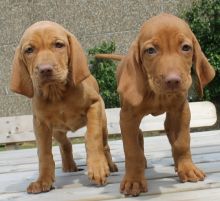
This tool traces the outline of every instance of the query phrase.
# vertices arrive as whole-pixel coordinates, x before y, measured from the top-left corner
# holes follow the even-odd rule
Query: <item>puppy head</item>
[[[215,73],[213,69],[202,52],[198,42],[187,24],[182,20],[172,15],[166,14],[162,14],[151,19],[142,27],[139,39],[140,46],[140,53],[143,67],[146,72],[151,88],[157,93],[170,93],[187,92],[191,84],[191,68],[194,64],[200,83],[200,87],[199,89],[201,96],[203,87],[211,80],[213,79]]]
[[[181,93],[186,94],[192,82],[191,71],[192,66],[194,66],[199,80],[199,91],[202,96],[202,90],[205,85],[212,80],[215,74],[214,70],[207,60],[207,59],[202,52],[198,42],[187,24],[182,20],[172,15],[166,14],[161,14],[163,15],[156,16],[147,21],[143,26],[136,40],[130,49],[128,55],[124,60],[130,60],[136,57],[136,62],[131,62],[127,65],[124,64],[123,69],[128,72],[128,68],[130,73],[126,74],[126,79],[121,76],[119,82],[119,90],[126,99],[126,95],[131,104],[136,105],[142,101],[146,91],[152,90],[156,94],[174,94]],[[144,74],[138,77],[135,82],[121,83],[121,80],[132,80],[132,77],[139,74]],[[132,63],[135,65],[131,68]],[[132,54],[137,56],[132,57]]]
[[[49,86],[53,86],[66,85],[67,82],[72,81],[74,85],[76,85],[86,78],[90,73],[87,64],[86,58],[80,45],[74,36],[61,26],[53,22],[46,21],[42,21],[34,24],[25,31],[16,50],[13,62],[13,66],[11,82],[11,90],[17,93],[19,93],[28,97],[33,97],[35,90],[42,90]]]

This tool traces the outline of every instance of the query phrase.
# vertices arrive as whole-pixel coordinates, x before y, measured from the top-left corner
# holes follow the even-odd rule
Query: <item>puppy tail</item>
[[[112,54],[96,54],[95,57],[97,59],[110,59],[118,61],[121,61],[124,57],[124,55]]]

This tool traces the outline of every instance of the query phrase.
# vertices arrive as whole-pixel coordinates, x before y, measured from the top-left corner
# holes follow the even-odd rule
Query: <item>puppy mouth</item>
[[[37,78],[37,82],[41,85],[45,85],[62,84],[66,84],[68,80],[68,71],[57,72],[54,70],[50,73],[46,73],[44,74],[38,73],[36,77]]]
[[[35,80],[38,86],[42,86],[55,83],[56,82],[57,82],[53,75],[45,75],[43,76],[39,74],[35,77]]]
[[[156,93],[159,94],[170,94],[168,95],[177,94],[184,93],[188,91],[188,89],[184,87],[184,84],[182,83],[177,86],[171,87],[173,86],[169,87],[171,86],[168,87],[166,84],[165,85],[163,80],[159,81],[156,81],[150,82],[151,89]]]
[[[186,93],[189,89],[190,86],[188,86],[189,84],[189,80],[178,74],[172,73],[171,73],[167,75],[161,75],[157,77],[149,76],[148,78],[149,84],[151,88],[155,93],[160,94],[171,94],[169,95],[175,94],[179,94]]]
[[[40,81],[42,84],[47,83],[51,83],[56,82],[56,80],[53,75],[47,75],[45,76],[40,76]]]
[[[169,94],[172,95],[170,94],[175,94],[180,93],[185,91],[187,91],[182,89],[182,88],[177,88],[173,89],[167,89],[163,90],[164,92],[164,93]]]
[[[64,82],[67,78],[68,71],[67,67],[61,65],[61,66],[55,63],[46,62],[44,63],[43,63],[36,65],[36,67],[34,71],[34,76],[36,81],[41,85],[45,84],[60,83]]]
[[[42,87],[52,85],[50,86],[55,85],[65,85],[68,81],[68,80],[66,76],[62,76],[57,74],[58,75],[52,74],[54,75],[39,76],[41,75],[36,76],[35,79],[34,79],[37,86]]]

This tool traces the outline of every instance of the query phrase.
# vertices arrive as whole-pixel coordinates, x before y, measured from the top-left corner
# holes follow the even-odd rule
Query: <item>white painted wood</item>
[[[0,201],[52,201],[56,200],[63,201],[99,201],[103,200],[120,201],[132,200],[171,201],[207,201],[208,198],[211,201],[219,201],[220,195],[220,131],[208,131],[206,132],[193,133],[191,139],[193,159],[199,167],[207,173],[207,177],[204,182],[192,183],[180,183],[172,165],[172,160],[170,152],[170,146],[165,136],[149,137],[145,138],[145,149],[148,160],[148,168],[145,173],[148,179],[148,187],[149,191],[136,198],[125,198],[119,192],[119,185],[124,173],[124,161],[122,143],[120,140],[109,142],[114,160],[117,164],[120,172],[112,173],[108,179],[108,183],[106,186],[98,187],[89,182],[86,171],[85,161],[84,144],[73,145],[76,161],[84,170],[79,172],[71,173],[62,173],[58,146],[53,148],[56,164],[56,181],[55,183],[56,189],[50,192],[36,195],[29,195],[25,192],[28,184],[38,177],[38,164],[37,160],[36,149],[19,150],[0,152]]]
[[[212,152],[214,148],[218,154],[220,147],[220,129],[215,131],[210,131],[194,133],[191,134],[191,150],[194,155],[203,154],[207,153],[207,151]],[[37,152],[36,148],[33,149],[25,150],[19,150],[0,152],[0,158],[3,160],[0,160],[0,167],[5,165],[7,166],[17,164],[17,165],[21,164],[30,163],[38,163],[37,156]],[[148,137],[144,139],[145,145],[145,154],[148,159],[156,158],[160,158],[166,156],[171,157],[170,144],[169,144],[166,136],[156,136],[154,137]],[[119,139],[115,141],[110,141],[109,143],[113,157],[117,159],[117,158],[124,159],[124,155],[122,151],[122,143]],[[86,153],[84,144],[73,144],[73,152],[75,160],[80,160],[85,159]],[[60,161],[60,155],[58,147],[53,147],[53,155],[55,160]],[[8,162],[8,158],[11,160]]]
[[[191,147],[193,151],[196,148],[202,149],[204,147],[211,147],[209,148],[215,147],[213,148],[218,147],[220,148],[220,130],[215,130],[211,131],[191,133]],[[168,141],[166,136],[155,136],[153,137],[148,137],[144,139],[145,146],[145,152],[146,154],[153,153],[158,153],[162,155],[167,154],[165,153],[170,153],[170,145]],[[7,160],[10,156],[10,160],[21,160],[30,158],[37,157],[37,152],[36,148],[32,148],[34,149],[28,149],[28,152],[26,149],[18,150],[12,150],[8,151],[0,152],[0,157],[2,160],[2,161]],[[123,146],[121,140],[115,140],[113,141],[109,141],[109,145],[113,154],[116,155],[120,156],[122,147]],[[84,144],[73,144],[73,153],[75,158],[81,158],[85,157],[85,148]],[[56,160],[56,157],[60,157],[59,149],[57,146],[53,147],[53,154]],[[1,160],[0,161],[0,165],[1,165]],[[202,150],[201,153],[203,153]]]
[[[23,184],[22,186],[26,186],[32,181],[36,179],[38,175],[38,170],[36,167],[39,165],[35,164],[35,169],[29,170],[25,170],[19,171],[19,169],[12,172],[4,172],[0,170],[1,173],[0,178],[0,193],[15,191],[9,188],[5,190],[7,186],[9,186],[15,183]],[[56,179],[55,186],[58,188],[62,188],[63,185],[74,184],[78,183],[78,186],[87,186],[91,185],[91,184],[87,177],[87,168],[84,166],[80,166],[78,167],[85,169],[82,171],[71,173],[63,173],[60,167],[56,169]],[[174,178],[178,180],[173,167],[169,164],[165,164],[162,162],[159,164],[155,164],[149,167],[145,172],[145,174],[148,179],[149,180],[167,178]],[[215,172],[220,172],[219,168],[220,166],[220,161],[217,162],[213,161],[206,161],[202,160],[198,163],[196,163],[198,167],[205,171],[208,176],[217,173]],[[120,172],[112,173],[108,179],[108,183],[118,183],[121,181],[124,174],[124,163],[117,163]],[[18,185],[14,187],[17,191],[20,189],[23,191],[26,189],[23,187],[21,189]]]
[[[0,164],[0,169],[5,166],[8,167],[16,165],[16,166],[28,164],[34,164],[37,168],[38,164],[38,160],[37,153],[36,149],[32,149],[27,151],[31,153],[31,155],[25,156],[20,156],[23,158],[17,157],[11,157],[15,155],[17,156],[16,151],[12,153],[9,153],[4,156],[0,156],[1,159]],[[212,154],[214,149],[216,154],[220,152],[220,147],[219,145],[215,146],[208,146],[207,144],[207,147],[193,147],[192,146],[191,151],[194,157],[195,156],[203,154]],[[164,150],[162,151],[145,151],[145,156],[146,156],[148,160],[156,159],[160,160],[164,157],[169,158],[172,162],[171,155],[172,155],[170,150]],[[74,152],[74,158],[77,164],[79,160],[80,162],[85,161],[86,154],[84,149],[80,149],[76,152]],[[123,155],[118,155],[123,153],[119,150],[111,151],[114,161],[118,162],[118,163],[124,159]],[[57,165],[62,163],[61,162],[61,158],[60,153],[56,152],[58,153],[53,152],[53,157],[56,162]],[[10,160],[6,160],[9,158],[10,156]]]
[[[0,166],[0,172],[3,173],[17,172],[30,171],[37,171],[38,169],[38,159],[36,155],[35,157],[35,161],[31,164],[32,160],[28,163],[28,161],[19,163],[19,161],[17,164],[15,163],[11,165],[10,162],[7,166],[7,164],[3,165]],[[195,163],[212,162],[220,161],[220,153],[218,152],[216,153],[205,153],[197,155],[193,155],[193,160]],[[172,157],[168,155],[168,156],[160,158],[160,157],[155,158],[149,157],[147,156],[148,163],[148,167],[151,168],[155,166],[156,165],[164,165],[169,166],[173,165],[173,161]],[[113,160],[117,163],[122,163],[124,160],[124,154],[121,152],[119,156],[115,155],[113,155]],[[86,160],[85,158],[83,159],[77,159],[75,163],[79,166],[86,166]],[[56,168],[58,169],[62,167],[60,158],[59,157],[56,161]],[[150,157],[150,152],[149,155]]]
[[[215,188],[211,189],[206,189],[194,191],[179,192],[166,194],[163,194],[163,196],[159,195],[145,196],[141,196],[137,198],[133,197],[133,198],[111,199],[111,200],[108,199],[107,201],[147,201],[147,200],[154,201],[195,201],[215,201],[219,201],[220,197],[220,189],[218,188]]]
[[[11,201],[40,201],[38,200],[45,201],[55,200],[64,201],[68,200],[75,201],[93,201],[122,199],[124,196],[119,193],[119,184],[109,184],[105,186],[99,187],[94,186],[90,185],[88,186],[80,185],[76,184],[70,184],[62,187],[62,188],[54,190],[50,192],[36,195],[29,195],[24,192],[15,190],[14,193],[7,193],[8,197],[6,198]],[[192,183],[180,183],[174,178],[167,178],[151,180],[148,181],[148,193],[143,193],[142,196],[147,200],[148,196],[163,197],[163,195],[167,195],[169,199],[168,195],[173,193],[182,192],[190,192],[191,194],[188,199],[194,199],[196,194],[198,190],[207,190],[207,193],[213,189],[220,188],[220,173],[216,173],[209,176],[206,180],[202,182]],[[200,201],[199,199],[196,201]],[[3,195],[6,196],[6,194]]]
[[[10,143],[30,141],[35,141],[35,137],[33,131],[32,119],[32,115],[23,115],[25,116],[5,117],[0,117],[0,143],[5,144]],[[191,121],[190,126],[191,128],[205,126],[210,126],[214,124],[217,119],[216,110],[214,104],[205,100],[204,102],[196,102],[190,103],[191,117]],[[154,117],[150,115],[144,117],[141,123],[140,127],[143,131],[147,131],[164,130],[163,122],[165,118],[165,114]],[[120,133],[119,118],[119,114],[120,108],[113,108],[111,109],[106,109],[106,113],[108,122],[108,130],[109,134],[116,134]],[[68,136],[72,138],[76,137],[80,137],[84,136],[86,129],[85,127],[74,132],[68,132]]]

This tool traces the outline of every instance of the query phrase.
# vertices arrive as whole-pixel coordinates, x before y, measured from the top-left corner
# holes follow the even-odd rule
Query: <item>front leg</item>
[[[190,112],[188,103],[187,101],[179,108],[177,108],[171,111],[167,112],[165,123],[165,129],[167,133],[170,143],[172,147],[172,152],[174,160],[175,165],[175,169],[178,174],[179,177],[182,182],[186,182],[188,181],[195,182],[200,180],[204,180],[205,176],[204,172],[197,168],[194,164],[191,157],[190,144],[190,134],[189,130],[190,120]]]
[[[133,115],[128,111],[122,109],[120,113],[120,125],[123,139],[123,143],[125,155],[125,175],[121,183],[120,187],[121,193],[123,193],[127,195],[137,196],[138,195],[142,192],[146,192],[147,190],[147,185],[144,172],[145,172],[145,167],[146,163],[144,155],[143,146],[140,142],[140,132],[139,127],[142,117]]]
[[[38,193],[50,191],[53,187],[53,183],[55,179],[55,165],[52,154],[52,129],[47,126],[43,121],[39,121],[34,115],[34,129],[37,142],[38,153],[39,161],[39,175],[38,179],[34,182],[33,182],[28,186],[27,191],[29,193]]]
[[[87,124],[86,143],[87,157],[88,175],[89,179],[94,181],[97,185],[102,185],[106,183],[106,177],[109,176],[110,172],[107,160],[106,160],[104,147],[103,140],[102,127],[103,129],[102,120],[102,108],[101,101],[98,101],[93,104],[92,104],[88,110],[87,115]]]
[[[57,131],[53,131],[53,136],[59,144],[60,151],[62,160],[62,166],[63,172],[74,172],[78,171],[78,169],[75,162],[73,158],[72,148],[72,144],[70,140],[68,138],[66,134],[66,132]]]

